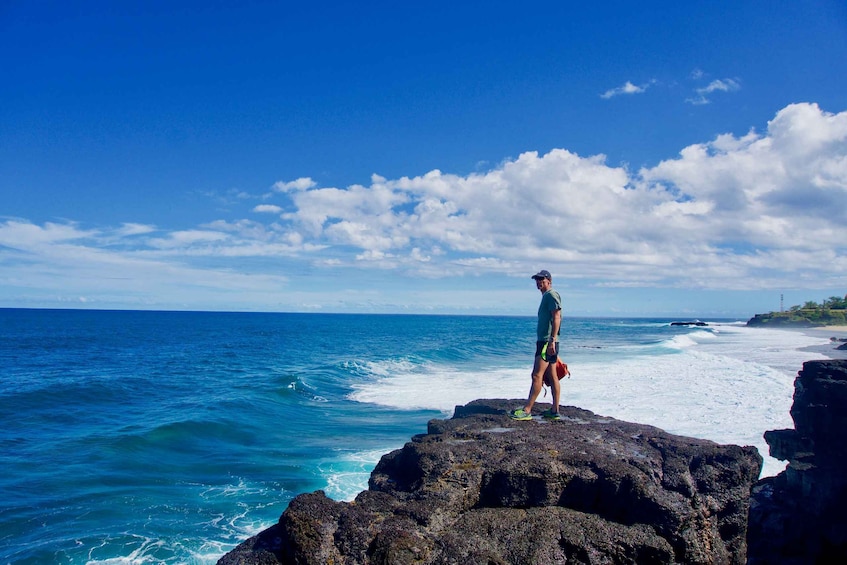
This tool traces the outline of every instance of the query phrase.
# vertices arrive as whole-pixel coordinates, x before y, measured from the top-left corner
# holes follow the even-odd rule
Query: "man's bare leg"
[[[546,373],[551,387],[552,395],[552,412],[558,413],[559,409],[561,387],[559,379],[556,373],[555,364],[549,364]]]
[[[535,359],[532,375],[532,383],[528,398],[527,404],[524,408],[524,412],[531,413],[533,407],[535,402],[542,390],[544,377],[545,373],[551,365],[543,360],[540,356],[536,356]]]

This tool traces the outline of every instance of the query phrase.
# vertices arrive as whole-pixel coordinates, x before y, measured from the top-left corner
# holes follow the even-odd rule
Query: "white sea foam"
[[[501,369],[470,371],[460,371],[454,368],[432,364],[417,367],[415,371],[398,371],[370,381],[354,385],[354,391],[349,395],[350,399],[360,402],[371,403],[406,410],[424,409],[429,410],[438,410],[450,415],[457,404],[464,404],[478,398],[510,398],[515,396],[515,385],[523,376],[525,383],[529,382],[529,366],[525,370]]]
[[[410,372],[416,369],[417,365],[408,359],[404,358],[376,361],[346,362],[345,367],[349,370],[367,375],[386,376],[399,372]]]
[[[664,347],[671,349],[685,349],[697,345],[697,341],[690,335],[680,335],[674,337],[667,340],[661,344]]]
[[[213,565],[225,554],[246,539],[256,535],[274,524],[276,520],[264,521],[251,517],[258,509],[280,506],[277,516],[283,511],[279,498],[280,490],[264,485],[252,485],[239,478],[235,484],[205,487],[198,496],[205,503],[221,502],[225,499],[238,499],[248,495],[251,503],[239,502],[235,504],[236,513],[229,512],[212,516],[208,520],[195,523],[185,522],[191,531],[214,531],[218,533],[215,539],[186,539],[181,535],[161,539],[125,533],[104,539],[89,550],[86,565],[141,565],[176,562],[200,565]],[[126,547],[126,554],[112,557],[97,558],[98,552],[113,550],[114,546]],[[169,557],[163,560],[163,556],[182,555],[178,562]],[[364,485],[358,488],[352,495],[367,487],[367,476]],[[198,511],[196,516],[202,516],[202,511]],[[199,488],[204,485],[191,485]],[[231,509],[223,505],[222,509]],[[81,545],[85,542],[77,541]]]
[[[140,536],[132,536],[139,541],[138,547],[125,556],[103,559],[95,559],[91,558],[91,551],[88,558],[87,565],[139,565],[159,562],[151,553],[156,549],[165,546],[163,541]],[[101,547],[106,545],[109,540],[105,540]]]
[[[353,500],[358,493],[366,489],[371,472],[381,457],[393,449],[387,447],[382,449],[377,449],[343,454],[339,457],[323,463],[319,465],[319,471],[325,478],[327,485],[324,490],[327,496],[336,500],[347,501]]]
[[[794,427],[789,412],[792,402],[794,377],[804,361],[817,356],[798,350],[803,347],[824,344],[826,340],[792,331],[771,330],[727,324],[674,337],[661,345],[666,354],[623,355],[616,357],[613,350],[582,353],[579,362],[570,364],[572,378],[563,380],[562,404],[573,405],[615,418],[657,426],[669,432],[726,443],[756,446],[764,459],[763,477],[773,475],[784,469],[785,463],[769,457],[763,433],[768,430]],[[392,367],[374,367],[373,378],[355,386],[350,399],[401,409],[438,409],[449,416],[455,406],[480,398],[524,398],[528,392],[530,367],[466,370],[432,364],[415,366],[399,362]],[[549,394],[538,399],[549,402]]]

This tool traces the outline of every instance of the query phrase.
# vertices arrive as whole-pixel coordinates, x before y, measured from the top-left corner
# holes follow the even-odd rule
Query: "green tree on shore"
[[[847,295],[843,298],[836,296],[832,296],[826,299],[820,304],[814,301],[807,301],[801,306],[797,305],[790,307],[789,311],[794,312],[801,310],[832,309],[847,309],[847,296]]]
[[[807,301],[802,306],[798,305],[791,306],[787,312],[771,312],[767,314],[757,314],[747,322],[747,326],[794,326],[807,327],[829,325],[847,325],[847,295],[843,298],[836,296],[829,297],[819,304],[814,301]]]

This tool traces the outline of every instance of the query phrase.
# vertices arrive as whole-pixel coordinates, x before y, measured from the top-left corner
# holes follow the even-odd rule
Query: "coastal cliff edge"
[[[413,437],[405,446],[384,456],[372,473],[368,489],[350,503],[330,500],[320,491],[294,497],[279,523],[237,547],[219,561],[220,565],[286,563],[316,564],[557,563],[744,563],[746,559],[746,527],[751,489],[761,470],[761,457],[756,449],[672,435],[654,427],[620,421],[574,407],[562,407],[563,421],[512,421],[505,413],[520,400],[479,400],[457,408],[451,420],[430,420],[427,433]]]
[[[762,461],[756,448],[727,445],[669,434],[655,427],[620,421],[574,407],[562,407],[562,422],[512,421],[505,413],[521,400],[479,400],[456,408],[451,420],[430,420],[427,433],[413,437],[403,448],[385,455],[372,473],[368,488],[351,503],[332,501],[321,490],[295,497],[277,524],[239,545],[218,562],[222,564],[355,564],[666,563],[796,564],[845,562],[847,558],[847,476],[842,472],[847,462],[847,360],[807,361],[797,376],[791,413],[795,428],[765,432],[772,456],[790,462],[783,473],[757,481]]]

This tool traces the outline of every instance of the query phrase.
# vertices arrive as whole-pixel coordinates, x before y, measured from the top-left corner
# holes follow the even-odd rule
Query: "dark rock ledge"
[[[745,563],[747,555],[746,534],[751,489],[760,472],[761,458],[756,449],[672,435],[656,428],[607,418],[573,407],[563,408],[564,422],[514,422],[505,413],[523,400],[481,400],[457,407],[452,419],[430,421],[427,434],[416,436],[402,448],[384,456],[371,475],[369,488],[350,503],[332,501],[320,491],[295,497],[276,525],[243,543],[221,559],[219,564],[408,564],[703,563]]]
[[[749,564],[754,565],[776,564],[785,565],[847,563],[847,443],[847,360],[807,361],[795,381],[795,392],[791,415],[795,424],[794,429],[769,431],[764,434],[772,456],[789,462],[786,470],[776,476],[763,479],[754,488],[749,524]]]

